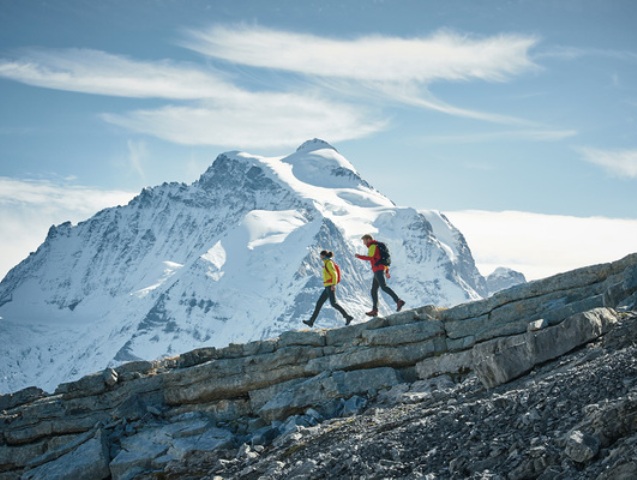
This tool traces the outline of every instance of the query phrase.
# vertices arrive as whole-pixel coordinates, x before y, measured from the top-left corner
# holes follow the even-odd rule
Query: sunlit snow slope
[[[49,390],[64,382],[124,361],[169,356],[204,346],[221,346],[276,336],[286,330],[305,327],[300,321],[309,317],[322,286],[318,253],[321,249],[333,250],[345,276],[337,294],[340,302],[361,323],[371,305],[369,295],[372,277],[368,263],[356,259],[353,254],[366,252],[359,237],[367,232],[389,244],[393,260],[390,284],[407,303],[406,308],[432,304],[448,306],[486,295],[486,288],[463,237],[442,214],[397,206],[362,179],[351,164],[330,145],[317,139],[309,141],[288,157],[267,158],[239,152],[222,153],[199,179],[191,185],[173,183],[145,189],[126,206],[107,209],[75,227],[68,223],[52,227],[43,245],[8,274],[0,284],[0,394],[33,385]],[[327,303],[315,328],[342,325],[343,319]],[[382,303],[381,314],[393,312],[395,305]]]

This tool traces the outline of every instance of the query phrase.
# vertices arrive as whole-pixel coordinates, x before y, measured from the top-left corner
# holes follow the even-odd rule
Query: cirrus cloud
[[[244,102],[229,98],[210,102],[204,102],[197,106],[183,106],[173,105],[151,110],[134,111],[121,115],[105,114],[101,117],[106,121],[136,132],[153,135],[179,144],[190,145],[240,145],[244,148],[270,148],[297,145],[314,136],[339,141],[366,136],[383,129],[385,125],[384,120],[377,120],[364,109],[320,99],[298,95],[274,94],[255,95],[253,100]]]
[[[590,148],[580,148],[579,150],[585,161],[601,167],[611,174],[615,176],[627,178],[637,178],[637,149],[615,150],[605,150]]]
[[[83,93],[123,97],[144,98],[162,98],[190,100],[234,94],[237,90],[234,86],[224,80],[219,73],[207,71],[192,64],[180,63],[167,60],[153,62],[133,60],[126,57],[90,49],[24,49],[20,58],[13,60],[0,60],[0,77],[39,87]]]
[[[408,38],[372,35],[349,39],[338,39],[245,25],[217,26],[205,29],[187,31],[182,45],[207,56],[206,63],[178,62],[171,60],[140,60],[91,49],[24,49],[14,53],[14,59],[0,59],[0,77],[39,87],[99,95],[171,100],[172,104],[148,110],[103,113],[100,118],[127,129],[155,136],[178,144],[254,147],[290,146],[317,136],[339,141],[361,138],[388,128],[387,108],[400,104],[450,115],[509,125],[528,125],[532,123],[512,116],[473,110],[450,104],[434,96],[427,87],[434,82],[478,81],[501,82],[539,68],[530,58],[530,51],[538,42],[537,37],[513,34],[478,37],[440,30],[428,36]],[[256,69],[254,73],[279,72],[272,83],[267,75],[255,75],[259,82],[237,77],[231,64]]]
[[[404,38],[375,35],[365,36],[349,40],[336,39],[243,25],[233,26],[217,25],[205,30],[189,30],[183,45],[208,56],[232,62],[255,67],[286,70],[312,76],[346,78],[363,81],[415,82],[428,83],[439,80],[452,81],[476,79],[488,81],[503,81],[517,74],[537,68],[529,56],[529,51],[538,41],[536,37],[523,35],[500,35],[482,38],[476,38],[448,31],[439,31],[427,37]]]

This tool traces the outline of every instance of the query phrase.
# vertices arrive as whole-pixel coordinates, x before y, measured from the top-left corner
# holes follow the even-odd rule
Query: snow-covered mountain
[[[145,189],[126,206],[106,209],[76,226],[66,223],[51,228],[43,245],[7,274],[0,287],[0,394],[33,385],[52,391],[58,384],[124,361],[161,358],[204,346],[218,346],[272,337],[286,330],[305,328],[301,320],[308,318],[322,287],[318,251],[331,249],[345,276],[338,292],[339,302],[361,323],[371,305],[369,292],[372,278],[368,263],[356,259],[353,254],[367,251],[359,238],[367,232],[389,244],[392,256],[391,286],[407,303],[406,308],[432,304],[448,306],[486,296],[487,289],[461,233],[440,213],[399,207],[364,181],[349,162],[326,142],[316,139],[306,142],[289,156],[270,158],[239,152],[222,153],[201,177],[191,185],[172,183]],[[314,328],[342,325],[343,319],[327,303]],[[381,303],[381,314],[391,313],[396,306]]]
[[[500,291],[514,286],[526,282],[524,274],[506,267],[498,267],[490,274],[486,278],[487,289],[490,296],[491,295]]]

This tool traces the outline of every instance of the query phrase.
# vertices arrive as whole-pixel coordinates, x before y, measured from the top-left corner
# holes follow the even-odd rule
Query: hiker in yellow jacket
[[[340,281],[340,275],[337,267],[332,259],[334,252],[324,250],[319,253],[323,263],[323,283],[325,287],[318,300],[313,313],[309,320],[303,320],[303,323],[312,327],[323,305],[329,297],[331,306],[340,312],[345,319],[347,325],[349,325],[353,318],[337,303],[335,294],[336,286]]]

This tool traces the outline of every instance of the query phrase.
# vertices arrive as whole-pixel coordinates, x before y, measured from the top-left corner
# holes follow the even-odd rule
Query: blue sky
[[[142,188],[168,181],[193,182],[222,151],[241,150],[264,155],[285,155],[309,138],[319,137],[331,143],[354,164],[365,179],[398,204],[444,211],[464,233],[484,274],[501,263],[519,269],[531,278],[614,258],[637,249],[637,5],[633,0],[335,1],[158,0],[46,1],[0,0],[0,208],[1,276],[42,242],[49,225],[85,219],[101,208],[125,202]],[[519,237],[511,238],[506,226],[513,226]]]

